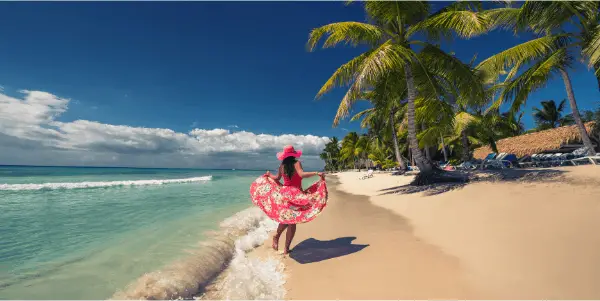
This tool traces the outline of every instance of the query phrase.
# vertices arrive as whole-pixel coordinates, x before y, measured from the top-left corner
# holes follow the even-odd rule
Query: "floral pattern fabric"
[[[325,180],[321,179],[305,190],[292,186],[284,186],[279,182],[272,179],[266,176],[261,176],[254,181],[250,187],[250,193],[252,201],[255,205],[259,207],[272,219],[283,224],[296,224],[309,222],[318,216],[327,205],[328,194]]]

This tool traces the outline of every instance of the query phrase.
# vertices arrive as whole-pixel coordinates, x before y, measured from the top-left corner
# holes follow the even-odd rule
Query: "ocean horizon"
[[[194,170],[214,170],[225,171],[229,170],[246,171],[263,171],[267,169],[254,169],[232,168],[189,168],[167,167],[141,167],[119,166],[90,166],[68,165],[22,165],[16,164],[18,165],[6,164],[0,164],[0,167],[35,167],[50,168],[54,167],[61,168],[118,168],[141,169],[171,169]]]
[[[151,294],[147,289],[172,290],[186,284],[201,282],[217,273],[236,256],[243,256],[244,251],[263,241],[275,225],[259,210],[253,209],[249,194],[249,185],[263,172],[255,170],[234,170],[163,168],[22,166],[2,165],[0,169],[0,220],[4,221],[0,233],[3,239],[0,243],[0,299],[106,299],[118,294],[129,296]],[[252,269],[273,269],[273,265],[247,265]],[[218,252],[206,258],[207,249]],[[241,268],[244,273],[262,273]],[[266,287],[277,287],[267,284],[273,279],[265,279]],[[226,236],[228,243],[214,247],[223,241]],[[157,281],[173,287],[162,287]],[[193,272],[184,267],[196,267]],[[241,244],[236,241],[243,238],[245,243]]]

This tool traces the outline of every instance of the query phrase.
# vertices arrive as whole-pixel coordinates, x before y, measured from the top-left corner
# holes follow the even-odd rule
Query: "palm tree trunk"
[[[418,146],[417,134],[415,120],[415,106],[416,92],[414,84],[414,80],[410,64],[406,64],[404,67],[407,85],[407,96],[408,100],[407,105],[408,133],[408,138],[412,154],[415,161],[421,172],[425,173],[433,171],[433,165],[429,161],[424,158],[422,153]]]
[[[425,157],[428,159],[426,160],[432,161],[431,153],[430,151],[430,147],[427,145],[425,145],[424,147]],[[426,128],[425,124],[421,124],[421,129],[423,132],[427,129]]]
[[[497,147],[496,141],[494,139],[490,139],[489,143],[490,147],[494,153],[499,154],[499,151]]]
[[[461,132],[462,140],[462,149],[463,147],[462,156],[462,161],[465,162],[469,161],[470,160],[470,156],[469,143],[467,135],[466,130],[464,130]]]
[[[393,109],[389,117],[390,126],[392,127],[392,133],[394,146],[395,154],[396,158],[401,170],[406,170],[406,166],[401,156],[398,143],[398,139],[395,125],[394,121],[394,117],[395,113]]]
[[[444,160],[446,162],[448,162],[448,155],[446,150],[443,136],[440,133],[440,138]]]
[[[594,155],[595,151],[591,141],[580,116],[575,99],[574,90],[573,92],[571,81],[567,73],[564,69],[560,68],[559,70],[564,81],[567,94],[573,117],[579,129],[582,139],[584,146],[588,148],[588,155]]]
[[[409,144],[407,150],[408,157],[407,159],[411,166],[414,166],[414,162],[412,158],[412,155],[411,150]]]

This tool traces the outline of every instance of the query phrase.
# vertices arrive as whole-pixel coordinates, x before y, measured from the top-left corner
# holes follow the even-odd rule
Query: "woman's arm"
[[[269,172],[271,171],[267,171],[266,175],[272,179],[279,181],[281,179],[282,173],[282,166],[280,165],[278,169],[278,171],[277,175],[274,175]]]
[[[319,172],[305,172],[302,167],[301,163],[299,161],[295,163],[295,165],[296,173],[302,178],[307,178],[315,176],[322,176],[323,174]]]

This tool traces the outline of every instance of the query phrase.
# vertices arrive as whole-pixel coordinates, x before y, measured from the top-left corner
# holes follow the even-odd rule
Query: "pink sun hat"
[[[277,153],[277,159],[281,161],[288,157],[292,156],[293,157],[298,158],[302,155],[302,151],[300,150],[296,151],[293,146],[289,145],[284,147],[283,152],[281,152]]]

